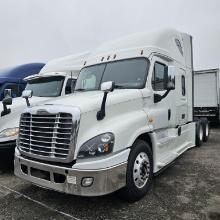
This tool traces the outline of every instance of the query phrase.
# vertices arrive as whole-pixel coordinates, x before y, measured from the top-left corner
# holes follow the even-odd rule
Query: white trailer
[[[85,53],[72,55],[56,59],[48,62],[42,69],[39,74],[33,75],[25,78],[27,85],[24,94],[28,90],[33,92],[33,96],[29,101],[31,106],[45,103],[59,96],[69,95],[74,92],[75,85],[79,72],[82,67],[85,58],[90,53]],[[27,107],[25,99],[21,97],[13,99],[10,109],[5,106],[3,109],[4,101],[8,101],[7,96],[0,105],[0,112],[2,115],[0,118],[0,152],[10,152],[14,153],[15,146],[18,133],[19,129],[19,121],[20,115],[25,108]]]
[[[220,78],[219,73],[220,75],[219,69],[210,69],[206,70],[196,71],[194,73],[194,83],[195,87],[194,92],[194,98],[195,102],[194,107],[194,116],[200,118],[204,117],[208,118],[211,122],[219,123],[220,121]]]
[[[107,194],[119,190],[122,196],[128,200],[133,201],[138,200],[146,194],[152,181],[153,175],[165,168],[180,155],[188,149],[200,144],[203,138],[204,131],[200,121],[194,122],[193,117],[193,81],[192,38],[187,34],[170,29],[166,29],[157,32],[149,33],[141,33],[105,43],[93,51],[87,58],[77,80],[75,93],[67,97],[57,98],[45,104],[25,109],[21,116],[19,136],[15,153],[15,175],[40,186],[71,194],[85,196],[97,196]]]

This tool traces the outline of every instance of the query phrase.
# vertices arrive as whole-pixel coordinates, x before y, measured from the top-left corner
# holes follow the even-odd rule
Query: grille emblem
[[[49,114],[49,112],[48,112],[44,109],[39,109],[37,112],[37,114]]]

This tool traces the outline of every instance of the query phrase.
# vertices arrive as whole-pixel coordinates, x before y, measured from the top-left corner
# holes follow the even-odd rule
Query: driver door
[[[157,94],[162,96],[166,92],[166,88],[168,79],[168,71],[167,73],[168,62],[158,57],[153,57],[152,60],[153,65],[151,71],[152,72],[151,79],[151,84],[153,92],[153,94]],[[158,129],[167,128],[169,125],[169,121],[171,117],[170,102],[170,97],[168,93],[168,96],[156,103],[154,103],[154,99],[153,98],[152,108],[153,124],[154,129]]]

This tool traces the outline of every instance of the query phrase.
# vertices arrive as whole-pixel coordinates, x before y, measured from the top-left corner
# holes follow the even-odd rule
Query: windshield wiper
[[[117,88],[120,89],[126,89],[126,87],[123,87],[125,86],[115,84],[114,88],[115,86],[116,90]]]
[[[76,91],[86,91],[86,89],[80,88],[78,89],[74,90]]]

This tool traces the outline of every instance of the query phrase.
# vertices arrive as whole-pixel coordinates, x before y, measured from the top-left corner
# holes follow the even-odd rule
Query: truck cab
[[[136,201],[145,195],[149,189],[153,176],[167,166],[186,150],[196,145],[196,124],[193,120],[193,87],[192,36],[172,29],[166,29],[150,33],[142,33],[136,34],[103,44],[94,50],[85,60],[84,65],[79,74],[75,89],[75,93],[68,96],[52,100],[42,105],[38,105],[24,110],[21,116],[20,130],[15,153],[15,175],[40,186],[71,194],[85,196],[98,196],[108,194],[119,190],[121,195],[129,201]]]
[[[42,104],[46,102],[57,97],[72,94],[74,91],[76,81],[79,71],[82,66],[81,61],[82,63],[81,57],[85,57],[87,53],[83,54],[73,55],[67,57],[61,58],[48,62],[39,74],[29,76],[24,79],[26,83],[26,87],[24,91],[32,91],[32,96],[29,100],[30,106],[34,106],[38,104]],[[7,114],[0,117],[0,150],[14,152],[15,145],[18,133],[19,127],[19,117],[21,113],[27,106],[25,99],[22,97],[12,99],[12,104],[10,107],[10,112]],[[4,112],[3,105],[0,105],[0,112],[3,113]]]
[[[45,64],[43,63],[28,63],[30,64],[25,64],[0,70],[0,100],[1,102],[4,97],[4,93],[5,89],[11,89],[13,98],[20,97],[22,93],[23,90],[25,89],[26,83],[23,79],[28,76],[35,74],[38,74]]]

